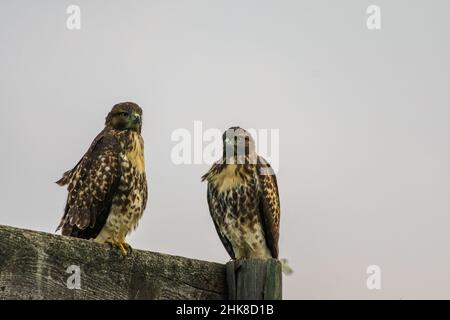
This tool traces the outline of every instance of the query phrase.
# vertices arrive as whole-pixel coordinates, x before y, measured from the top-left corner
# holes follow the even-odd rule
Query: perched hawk
[[[147,200],[147,184],[145,171],[144,150],[144,143],[141,135],[142,121],[142,110],[136,103],[126,102],[114,106],[106,118],[105,128],[99,133],[84,156],[72,170],[66,172],[57,183],[61,186],[68,185],[68,196],[64,214],[57,230],[62,229],[62,235],[93,240],[100,243],[108,243],[120,249],[124,256],[130,247],[125,243],[125,238],[129,232],[135,229],[145,209]]]
[[[280,204],[276,177],[270,165],[261,157],[256,154],[254,141],[248,132],[238,127],[232,127],[223,134],[223,157],[212,166],[208,173],[202,177],[202,181],[207,180],[208,184],[207,198],[210,212],[218,234],[222,242],[232,259],[260,258],[264,259],[273,258],[278,259],[279,222],[280,218]]]

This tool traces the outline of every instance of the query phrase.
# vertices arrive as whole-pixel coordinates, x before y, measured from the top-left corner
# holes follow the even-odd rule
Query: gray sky
[[[450,124],[450,26],[448,1],[274,1],[258,0],[173,1],[22,1],[2,0],[0,6],[0,131],[3,151],[0,160],[0,224],[53,232],[63,212],[66,191],[53,183],[66,170],[74,166],[103,126],[105,115],[115,103],[128,100],[137,102],[144,110],[144,133],[149,189],[149,204],[138,229],[129,239],[130,244],[137,248],[226,263],[228,257],[216,234],[207,208],[206,187],[199,179],[209,165],[174,165],[171,159],[171,151],[175,144],[170,138],[175,129],[185,128],[192,132],[195,120],[203,121],[203,127],[223,130],[233,125],[280,130],[279,168],[278,177],[282,205],[281,256],[288,258],[295,274],[284,278],[284,296],[291,299],[346,298],[375,299],[450,298]],[[374,263],[382,269],[382,290],[368,290],[366,286],[366,267]],[[381,6],[382,28],[376,31],[366,29],[366,9],[371,3]],[[68,30],[66,9],[72,3],[81,7],[81,30]]]

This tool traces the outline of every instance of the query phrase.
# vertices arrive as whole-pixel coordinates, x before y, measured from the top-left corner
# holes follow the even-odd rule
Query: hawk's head
[[[117,130],[132,130],[136,131],[140,133],[142,125],[142,109],[136,104],[132,102],[125,102],[114,105],[112,109],[107,116],[105,125],[113,128]]]
[[[248,163],[252,164],[256,164],[256,158],[255,143],[250,133],[243,129],[239,127],[231,127],[224,132],[222,137],[223,141],[223,160],[228,164],[235,164],[233,163],[241,164]]]

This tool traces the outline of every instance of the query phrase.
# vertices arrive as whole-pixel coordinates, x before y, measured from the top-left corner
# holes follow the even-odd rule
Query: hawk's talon
[[[118,250],[119,250],[121,256],[124,257],[128,255],[128,252],[131,252],[131,245],[130,247],[127,243],[123,242],[109,241],[111,242],[107,242],[113,249]]]
[[[128,243],[124,242],[122,244],[127,252],[127,254],[131,254],[133,252],[133,248]]]
[[[124,243],[118,243],[118,247],[121,251],[122,255],[125,256],[127,255],[127,252],[123,244]]]
[[[132,248],[128,243],[124,242],[120,242],[118,245],[123,255],[125,256],[131,253],[132,253]]]

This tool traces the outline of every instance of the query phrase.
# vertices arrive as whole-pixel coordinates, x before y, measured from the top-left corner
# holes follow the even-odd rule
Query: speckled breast
[[[120,210],[120,214],[122,219],[122,233],[126,234],[137,227],[138,222],[146,206],[147,196],[147,183],[145,171],[144,150],[142,137],[138,134],[134,132],[130,134],[127,146],[124,147],[124,151],[121,155],[121,171],[122,171],[120,183],[118,187],[119,191],[118,195],[113,200],[113,205]]]
[[[255,176],[246,178],[245,183],[236,184],[238,185],[218,193],[220,212],[224,212],[223,221],[221,227],[232,245],[237,259],[240,258],[258,257],[265,258],[270,256],[265,240],[259,213],[259,208],[260,190],[257,178]]]

